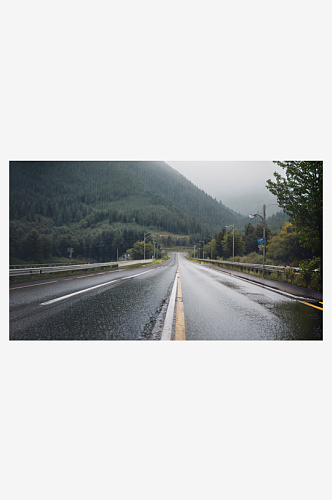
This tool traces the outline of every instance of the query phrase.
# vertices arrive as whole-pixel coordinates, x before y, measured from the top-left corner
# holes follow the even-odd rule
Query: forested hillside
[[[275,214],[274,214],[266,219],[266,223],[270,230],[273,231],[280,231],[283,226],[285,223],[290,221],[290,216],[286,213],[282,211],[279,211]]]
[[[40,261],[54,257],[68,257],[67,248],[74,247],[74,255],[99,260],[112,260],[133,246],[134,242],[143,238],[144,230],[187,236],[188,244],[206,235],[212,234],[241,217],[195,186],[179,173],[163,162],[76,162],[72,161],[46,162],[42,161],[30,162],[10,162],[10,232],[11,258],[29,261]]]

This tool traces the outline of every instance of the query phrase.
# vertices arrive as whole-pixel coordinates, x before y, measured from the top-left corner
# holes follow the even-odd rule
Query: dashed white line
[[[116,280],[112,280],[105,283],[88,288],[80,291],[65,295],[40,304],[41,305],[48,305],[68,298],[87,292],[104,286],[108,285],[117,281],[120,282],[121,280],[125,280],[130,279],[135,277],[152,271],[156,269],[152,269],[147,271],[130,276],[121,278]]]
[[[68,298],[73,296],[87,292],[94,289],[102,287],[114,282],[117,280],[112,280],[112,281],[91,287],[87,289],[76,292],[63,296],[51,300],[40,304],[41,305],[48,305]]]

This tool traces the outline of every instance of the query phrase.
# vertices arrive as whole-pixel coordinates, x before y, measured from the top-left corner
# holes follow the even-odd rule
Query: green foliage
[[[53,257],[68,257],[67,248],[74,247],[74,256],[82,255],[91,260],[108,261],[115,260],[117,253],[121,254],[144,236],[142,232],[148,228],[152,231],[186,235],[192,242],[202,238],[202,234],[210,233],[225,224],[229,223],[240,215],[224,206],[198,188],[169,166],[162,162],[28,162],[10,162],[10,223],[11,258],[28,259],[35,262],[48,253],[50,244]],[[34,237],[40,242],[34,246],[28,238],[27,250],[22,244],[22,238],[32,230],[36,230],[39,236]],[[188,242],[183,238],[170,244],[184,245]],[[35,255],[29,251],[35,247]],[[43,238],[47,240],[47,244],[42,242]],[[67,230],[61,231],[64,226]]]
[[[22,250],[22,255],[26,260],[30,260],[36,258],[37,262],[48,258],[51,254],[52,247],[48,239],[44,235],[40,235],[36,229],[32,229],[23,237],[21,242]]]
[[[286,170],[286,178],[283,178],[279,173],[275,172],[276,182],[267,181],[267,187],[273,194],[277,196],[278,204],[291,216],[291,220],[300,238],[302,246],[311,250],[315,256],[322,256],[322,223],[323,201],[323,161],[290,161],[280,162],[276,162],[281,167]]]
[[[144,241],[139,241],[134,243],[133,248],[129,249],[128,252],[130,256],[133,260],[139,260],[144,258]],[[145,245],[145,258],[149,259],[153,257],[154,253],[154,245],[150,242],[146,242]]]
[[[235,256],[234,261],[237,262],[246,263],[259,264],[263,264],[263,253],[252,252],[252,253],[246,255],[240,256]],[[267,265],[274,265],[274,262],[270,259],[266,258],[265,263]],[[232,261],[232,257],[230,257],[226,260]]]
[[[212,245],[212,259],[216,259],[217,258],[216,249],[216,240],[215,237],[212,241],[212,242],[213,243],[209,242],[205,245],[205,257],[211,259],[211,243]]]
[[[229,232],[231,233],[227,233],[224,237],[222,244],[223,254],[223,256],[225,260],[232,256],[233,256],[233,231]],[[234,233],[234,256],[243,256],[245,247],[245,244],[241,236],[237,230],[235,230]]]
[[[283,226],[285,222],[289,222],[290,220],[290,216],[286,213],[283,211],[278,211],[277,213],[272,215],[272,216],[267,217],[266,221],[266,225],[268,226],[271,231],[280,231]]]
[[[286,264],[291,265],[296,260],[306,257],[311,258],[311,252],[302,248],[300,242],[300,237],[296,232],[294,226],[290,222],[286,222],[280,232],[276,235],[272,237],[266,248],[266,255],[272,259],[277,264]]]
[[[223,229],[223,230],[216,234],[215,237],[216,244],[215,247],[215,253],[216,257],[220,257],[223,255],[223,251],[222,244],[224,237],[226,233],[226,229]]]
[[[318,276],[321,269],[321,259],[318,257],[314,257],[309,261],[305,261],[301,262],[299,266],[301,270],[300,269],[300,274],[301,278],[303,278],[306,284],[307,287],[310,282],[310,281],[316,278],[317,278],[317,273],[318,271]]]
[[[263,237],[263,224],[259,223],[254,226],[250,223],[245,226],[245,232],[243,238],[245,246],[245,253],[249,253],[258,251],[258,239]],[[267,243],[271,236],[270,229],[266,225],[265,232],[265,239]]]

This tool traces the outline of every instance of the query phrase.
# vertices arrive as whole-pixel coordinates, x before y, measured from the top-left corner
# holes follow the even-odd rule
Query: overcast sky
[[[197,186],[230,208],[245,215],[254,212],[258,212],[262,213],[264,202],[266,205],[277,203],[276,197],[272,195],[265,186],[268,179],[275,180],[274,174],[275,170],[284,176],[285,170],[280,167],[271,161],[169,161],[165,160],[167,164],[174,168]],[[272,206],[267,208],[267,216],[271,215],[281,209],[277,206]]]

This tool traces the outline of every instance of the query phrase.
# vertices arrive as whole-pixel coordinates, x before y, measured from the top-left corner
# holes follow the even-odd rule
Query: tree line
[[[10,163],[10,259],[35,261],[68,256],[67,248],[74,247],[76,256],[99,259],[112,259],[115,255],[115,247],[118,253],[132,247],[133,243],[139,240],[144,230],[148,228],[152,231],[186,235],[194,241],[196,236],[209,232],[222,221],[228,222],[238,215],[213,199],[163,162],[73,162],[15,161]]]
[[[205,254],[213,257],[228,259],[233,255],[233,235],[231,230],[218,230],[242,216],[229,209],[195,186],[180,174],[163,162],[10,162],[10,262],[19,261],[35,262],[68,257],[68,248],[74,248],[74,257],[102,261],[112,261],[143,240],[145,230],[170,233],[177,236],[162,236],[158,244],[165,246],[197,245],[200,240],[205,240]],[[277,182],[267,181],[267,188],[277,196],[279,206],[285,210],[267,219],[266,240],[267,255],[277,261],[290,263],[302,258],[322,257],[322,162],[276,162],[286,170],[286,179],[275,173]],[[238,224],[234,234],[235,255],[240,256],[259,253],[257,239],[262,237],[262,224],[246,224]]]
[[[320,268],[322,276],[323,259],[322,246],[323,234],[323,161],[276,161],[285,171],[286,176],[282,177],[280,173],[274,172],[276,181],[268,180],[266,187],[277,196],[278,204],[288,216],[290,220],[285,221],[280,231],[272,231],[267,225],[266,230],[266,257],[271,259],[274,264],[284,264],[294,266],[298,266],[301,261],[301,267],[310,269]],[[238,258],[248,254],[254,260],[254,254],[258,255],[257,240],[262,237],[262,224],[258,224],[254,227],[248,223],[241,235],[240,231],[234,230],[234,253]],[[205,248],[206,255],[210,255],[212,245],[212,257],[217,258],[229,259],[233,254],[233,236],[232,231],[228,233],[224,229],[212,238]],[[276,213],[276,217],[270,217],[271,225],[280,220],[280,215]]]
[[[272,231],[266,226],[265,236],[266,242],[266,258],[270,260],[274,265],[285,265],[298,266],[299,262],[305,259],[312,259],[314,253],[309,249],[301,246],[301,240],[292,223],[286,222],[280,231]],[[239,257],[250,256],[252,263],[256,263],[262,260],[263,250],[258,248],[258,239],[262,238],[263,232],[263,225],[260,223],[254,226],[250,223],[245,226],[244,231],[240,232],[235,229],[234,234],[234,256],[237,261]],[[226,229],[217,233],[212,240],[212,259],[230,260],[233,256],[233,231],[231,230],[226,233]],[[205,244],[204,249],[205,258],[211,258],[211,240]],[[202,242],[197,248],[194,255],[198,256],[198,249],[201,258],[203,254],[203,247]]]

